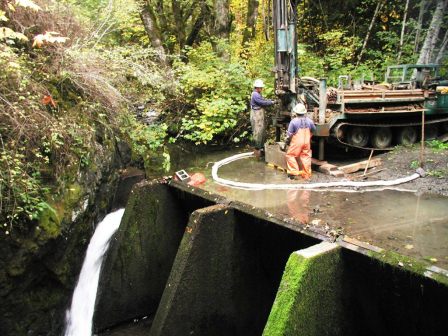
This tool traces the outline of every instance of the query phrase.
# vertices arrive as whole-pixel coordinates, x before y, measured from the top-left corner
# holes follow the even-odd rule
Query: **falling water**
[[[108,248],[111,237],[115,233],[119,226],[125,209],[121,209],[117,211],[109,214],[99,223],[89,244],[84,262],[81,271],[78,282],[73,295],[71,307],[69,311],[67,311],[65,336],[83,336],[92,335],[92,321],[97,290],[99,278],[100,270],[104,255]]]

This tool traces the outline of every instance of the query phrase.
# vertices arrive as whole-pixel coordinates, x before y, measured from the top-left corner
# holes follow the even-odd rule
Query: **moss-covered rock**
[[[57,335],[61,333],[65,319],[65,311],[70,302],[72,293],[77,279],[88,243],[93,232],[92,224],[96,222],[109,211],[113,201],[119,178],[119,171],[124,164],[114,142],[107,142],[107,145],[96,144],[97,148],[96,155],[92,162],[96,169],[85,168],[80,171],[73,172],[67,171],[66,184],[62,184],[62,189],[47,202],[51,205],[44,209],[37,225],[27,231],[13,230],[10,236],[0,235],[0,318],[0,335]]]

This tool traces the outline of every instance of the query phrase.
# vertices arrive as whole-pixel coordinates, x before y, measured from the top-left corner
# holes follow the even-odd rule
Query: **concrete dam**
[[[428,267],[413,259],[337,234],[330,235],[309,225],[293,223],[286,217],[177,182],[150,182],[145,181],[134,186],[120,227],[111,242],[101,273],[93,323],[95,331],[106,334],[108,330],[144,318],[147,322],[138,335],[407,335],[446,335],[446,318],[448,314],[448,275],[443,269]]]

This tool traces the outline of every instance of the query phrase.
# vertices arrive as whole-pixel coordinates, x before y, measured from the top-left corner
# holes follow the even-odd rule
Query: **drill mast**
[[[273,19],[275,46],[275,93],[283,101],[283,107],[289,110],[297,103],[297,77],[298,73],[297,56],[297,8],[299,0],[273,0]]]

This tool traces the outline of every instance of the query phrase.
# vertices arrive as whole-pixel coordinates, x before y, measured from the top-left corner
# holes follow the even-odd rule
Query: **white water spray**
[[[111,237],[115,233],[119,226],[125,209],[121,209],[117,211],[109,214],[99,223],[89,244],[78,282],[73,295],[71,307],[67,312],[65,336],[85,336],[92,335],[92,322],[101,266],[105,252],[107,251]]]

